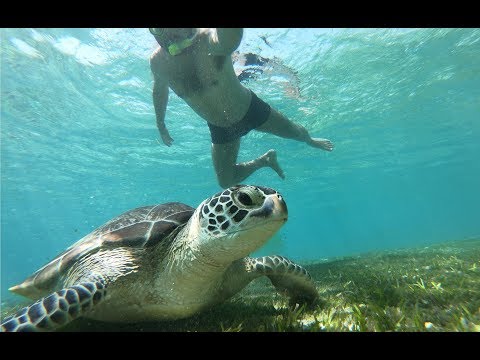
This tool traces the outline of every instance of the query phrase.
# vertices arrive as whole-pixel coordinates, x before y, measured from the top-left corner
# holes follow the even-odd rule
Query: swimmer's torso
[[[212,124],[219,126],[228,126],[239,121],[247,111],[250,104],[251,95],[249,90],[240,83],[235,74],[230,56],[220,56],[208,55],[208,39],[206,34],[201,34],[197,42],[178,56],[170,56],[161,49],[157,50],[153,56],[152,63],[156,70],[168,79],[169,87],[180,97],[200,116]]]

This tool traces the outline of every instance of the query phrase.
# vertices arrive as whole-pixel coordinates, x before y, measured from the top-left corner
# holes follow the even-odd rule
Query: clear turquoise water
[[[262,169],[248,179],[248,183],[270,186],[284,193],[289,209],[290,219],[278,235],[256,254],[277,253],[300,262],[386,249],[401,248],[480,236],[480,29],[247,29],[239,50],[277,58],[299,72],[303,97],[299,100],[285,96],[282,79],[274,76],[261,76],[247,85],[261,97],[293,120],[306,126],[314,136],[331,138],[336,147],[330,154],[299,143],[254,132],[243,138],[239,161],[249,160],[272,148],[276,148],[287,178],[284,182],[269,169]],[[157,45],[147,29],[1,29],[1,297],[9,298],[7,289],[23,279],[75,241],[112,217],[134,207],[170,201],[181,201],[194,206],[218,189],[210,157],[210,137],[205,123],[171,92],[166,121],[175,144],[170,148],[159,144],[151,96],[152,79],[147,58]],[[266,34],[271,48],[260,39]]]

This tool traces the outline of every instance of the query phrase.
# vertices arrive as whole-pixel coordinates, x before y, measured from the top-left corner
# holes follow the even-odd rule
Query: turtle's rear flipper
[[[299,304],[300,305],[305,304],[310,306],[316,304],[318,297],[318,293],[314,283],[310,275],[306,269],[284,257],[276,255],[253,258],[249,258],[248,267],[252,271],[259,273],[268,277],[278,292],[289,297],[291,305]]]
[[[106,294],[105,284],[99,281],[97,282],[83,282],[77,285],[52,293],[52,294],[37,301],[33,304],[22,309],[15,314],[4,319],[1,324],[1,332],[48,331],[56,329],[83,315],[104,298]]]

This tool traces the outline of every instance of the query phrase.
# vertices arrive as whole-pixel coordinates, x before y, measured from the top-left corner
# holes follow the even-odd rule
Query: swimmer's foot
[[[279,164],[277,158],[277,154],[275,150],[272,149],[268,151],[262,156],[267,166],[271,168],[283,179],[285,179],[285,177],[284,173]]]
[[[330,140],[321,138],[309,138],[311,139],[307,141],[307,145],[308,144],[313,147],[322,149],[326,151],[332,151],[334,147],[333,143]]]

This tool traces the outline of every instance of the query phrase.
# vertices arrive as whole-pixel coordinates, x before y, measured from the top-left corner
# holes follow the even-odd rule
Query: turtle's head
[[[237,185],[218,193],[204,201],[196,210],[198,217],[200,234],[199,239],[200,251],[206,255],[220,262],[229,262],[246,256],[257,249],[265,243],[278,231],[288,218],[287,206],[281,195],[274,190],[266,187],[247,185]]]

